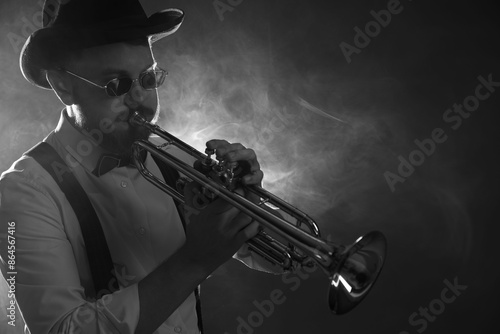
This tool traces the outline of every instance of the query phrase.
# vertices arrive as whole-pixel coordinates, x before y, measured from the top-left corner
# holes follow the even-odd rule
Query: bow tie
[[[92,173],[99,177],[110,171],[115,168],[130,166],[131,167],[135,167],[135,166],[131,157],[124,157],[113,154],[103,154],[99,159],[95,168]],[[143,163],[146,159],[147,155],[147,151],[143,150],[140,154]]]

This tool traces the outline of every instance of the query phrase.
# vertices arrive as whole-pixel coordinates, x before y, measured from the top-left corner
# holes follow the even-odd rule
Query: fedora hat
[[[145,12],[139,0],[45,0],[43,8],[43,27],[31,34],[25,43],[20,55],[20,67],[25,78],[30,82],[42,88],[51,89],[46,77],[46,70],[51,69],[57,66],[56,61],[60,55],[71,51],[109,44],[136,40],[147,37],[151,44],[175,32],[183,21],[184,15],[183,10],[165,7],[149,16]],[[168,2],[164,0],[154,0],[158,2]]]

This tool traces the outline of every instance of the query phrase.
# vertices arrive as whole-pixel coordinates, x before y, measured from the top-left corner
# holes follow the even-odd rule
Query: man
[[[20,159],[2,175],[0,182],[0,219],[2,247],[0,254],[6,260],[8,226],[14,225],[15,246],[16,296],[31,333],[200,333],[199,316],[195,310],[197,301],[194,291],[215,269],[240,250],[245,250],[244,242],[258,233],[258,224],[221,200],[217,200],[198,213],[189,215],[185,229],[172,198],[144,179],[130,163],[131,145],[135,140],[149,138],[149,132],[128,122],[135,111],[149,121],[156,122],[159,111],[157,88],[164,82],[166,73],[155,60],[150,44],[178,30],[184,16],[182,10],[166,9],[147,18],[139,0],[46,0],[44,7],[44,27],[29,38],[21,55],[21,68],[26,79],[38,86],[52,90],[65,106],[56,129],[43,140],[66,164],[49,162],[49,167],[43,167],[32,151]],[[92,263],[107,255],[89,256],[88,238],[83,238],[78,215],[57,181],[72,174],[83,189],[98,217],[112,261],[119,290],[97,291]],[[249,171],[243,178],[244,184],[260,184],[263,176],[254,152],[238,144],[231,144],[222,140],[212,140],[207,143],[207,148],[215,150],[218,159],[247,166]],[[149,154],[143,157],[145,165],[156,175],[161,175],[160,168]],[[259,264],[245,257],[246,264],[259,268]],[[10,269],[4,264],[1,269],[5,275]]]

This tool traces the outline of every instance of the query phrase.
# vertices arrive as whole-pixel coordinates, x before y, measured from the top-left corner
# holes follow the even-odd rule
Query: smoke
[[[164,117],[160,124],[200,150],[204,150],[204,143],[211,138],[223,138],[231,142],[240,142],[256,151],[265,174],[265,187],[293,202],[300,200],[302,196],[325,197],[316,189],[320,180],[314,180],[318,174],[324,174],[330,159],[337,160],[328,169],[335,169],[344,148],[347,132],[351,131],[350,136],[359,136],[351,125],[332,117],[343,113],[334,109],[329,112],[318,113],[319,109],[301,97],[310,93],[314,88],[311,83],[297,84],[303,80],[297,73],[289,74],[295,69],[279,67],[270,59],[267,46],[244,31],[217,32],[218,43],[211,38],[202,38],[205,42],[183,49],[183,54],[171,54],[179,50],[160,52],[171,73],[162,92]],[[286,78],[281,77],[284,70],[290,72]],[[309,185],[304,187],[304,181],[309,179]]]
[[[170,72],[160,92],[162,111],[160,125],[202,152],[208,139],[217,138],[240,143],[255,150],[265,175],[264,187],[308,213],[330,232],[335,232],[340,238],[375,228],[400,232],[405,227],[415,228],[423,239],[422,247],[437,244],[437,239],[425,237],[438,223],[446,237],[438,248],[458,258],[469,251],[471,222],[467,214],[467,197],[460,194],[476,188],[477,180],[470,180],[461,190],[457,186],[461,171],[448,169],[448,165],[455,165],[460,157],[438,152],[392,194],[383,176],[386,170],[396,171],[399,154],[407,154],[414,149],[413,140],[422,137],[441,124],[439,118],[443,109],[459,99],[448,84],[456,75],[443,79],[434,67],[420,75],[418,66],[424,58],[435,59],[434,48],[442,42],[440,38],[422,37],[431,35],[434,28],[421,28],[412,36],[402,20],[397,21],[401,31],[383,32],[348,68],[337,47],[342,38],[352,38],[352,26],[366,19],[357,8],[338,8],[340,14],[350,12],[353,16],[335,14],[337,19],[326,26],[316,22],[330,22],[330,14],[310,6],[306,8],[293,2],[265,4],[266,11],[260,11],[262,4],[245,2],[225,15],[225,20],[220,22],[210,2],[202,4],[178,4],[189,14],[179,32],[153,46],[159,65]],[[0,128],[1,132],[0,167],[4,170],[21,154],[46,135],[55,125],[61,105],[52,93],[33,87],[22,78],[18,66],[18,52],[7,36],[12,32],[23,38],[30,28],[25,19],[35,25],[34,14],[41,8],[37,2],[27,1],[3,1],[0,6],[3,25],[0,49],[0,60],[4,67],[0,87]],[[430,76],[436,83],[427,89],[444,100],[421,100],[422,96],[412,91],[409,81],[428,80]],[[401,41],[419,40],[419,49],[397,47],[384,40],[385,36]],[[414,76],[410,79],[396,70],[404,63]],[[386,50],[387,63],[373,55],[378,50]],[[447,142],[448,151],[460,150],[459,143]],[[404,14],[409,21],[414,12],[409,9]],[[445,183],[440,176],[446,171],[448,176]]]
[[[335,327],[340,332],[400,332],[410,314],[436,296],[427,293],[441,290],[443,278],[460,275],[459,281],[472,286],[467,292],[470,303],[446,305],[450,318],[474,319],[470,324],[484,323],[484,311],[465,308],[484,302],[476,296],[491,296],[491,285],[496,277],[487,264],[494,262],[495,226],[493,216],[495,201],[487,189],[495,189],[498,133],[492,120],[498,105],[493,108],[498,91],[465,121],[459,131],[452,131],[442,123],[443,112],[474,92],[478,76],[493,73],[494,82],[500,81],[495,40],[498,23],[495,12],[483,3],[402,1],[403,10],[347,64],[338,44],[344,41],[353,44],[354,26],[362,28],[372,17],[370,13],[387,7],[387,1],[326,2],[322,1],[241,1],[220,20],[211,1],[168,1],[187,12],[186,19],[179,31],[155,44],[153,48],[158,64],[170,73],[159,92],[162,113],[158,124],[202,152],[208,139],[217,138],[240,143],[255,150],[264,173],[264,188],[300,208],[317,221],[324,237],[345,245],[371,230],[381,230],[389,239],[389,255],[382,275],[373,292],[381,299],[367,297],[368,306],[349,318],[335,318]],[[5,170],[25,151],[49,133],[56,125],[62,105],[52,92],[39,89],[26,82],[19,71],[19,50],[8,36],[13,32],[22,38],[37,21],[32,19],[40,7],[36,0],[1,1],[0,54],[3,75],[0,84],[0,169]],[[246,315],[241,302],[220,306],[220,291],[240,291],[238,297],[247,295],[249,306],[256,297],[249,286],[242,288],[239,281],[247,279],[252,286],[261,277],[246,271],[239,276],[236,265],[228,274],[239,279],[214,289],[218,279],[205,282],[214,292],[213,308],[207,307],[208,320],[221,332],[231,330],[237,316]],[[400,155],[406,158],[416,147],[413,140],[429,138],[432,130],[443,127],[449,137],[392,193],[384,176],[385,171],[397,172]],[[259,330],[263,332],[311,332],[311,323],[318,334],[332,328],[332,320],[312,307],[306,311],[309,322],[289,322],[277,312]],[[460,327],[464,323],[448,321],[429,323],[430,329],[438,332]],[[300,304],[313,300],[291,294],[281,314],[294,318],[293,299],[301,298]],[[380,321],[381,314],[391,314],[391,321]],[[220,307],[225,316],[212,317]],[[266,298],[270,289],[258,287]]]
[[[23,78],[19,68],[19,53],[28,35],[41,26],[40,17],[40,3],[33,1],[2,1],[0,8],[0,15],[2,22],[0,45],[0,62],[2,66],[2,76],[0,83],[0,170],[4,171],[24,152],[43,138],[55,127],[62,104],[54,97],[53,93],[37,88],[30,84]]]
[[[407,90],[399,79],[384,72],[371,70],[367,75],[350,76],[340,71],[330,70],[333,66],[320,59],[326,66],[314,66],[304,71],[294,55],[287,54],[289,40],[276,40],[266,27],[259,30],[243,29],[238,24],[211,26],[211,21],[200,20],[196,12],[189,17],[196,26],[186,21],[182,29],[166,43],[155,46],[156,60],[170,72],[160,92],[163,116],[159,125],[203,152],[207,140],[217,138],[240,143],[255,150],[264,173],[264,187],[303,210],[318,221],[327,233],[331,232],[340,237],[352,237],[353,232],[364,233],[372,229],[399,229],[403,226],[415,226],[424,234],[433,228],[435,220],[441,220],[450,236],[440,247],[450,254],[458,255],[468,251],[471,240],[466,238],[470,230],[470,222],[465,215],[455,214],[464,205],[452,190],[420,186],[432,182],[426,173],[433,168],[442,169],[444,165],[429,163],[411,177],[399,191],[404,196],[423,198],[414,205],[400,202],[391,192],[382,174],[387,170],[394,171],[397,167],[399,154],[409,153],[413,148],[413,140],[426,131],[431,130],[436,118],[425,116],[409,122],[409,115],[420,106],[415,105],[401,111],[401,105],[407,106],[412,93]],[[431,217],[421,214],[432,212],[437,202],[441,205],[442,212]],[[362,70],[376,66],[373,60],[361,65]],[[435,244],[436,240],[423,237],[427,243]]]
[[[377,159],[377,155],[384,150],[380,145],[387,129],[377,120],[345,108],[342,99],[347,90],[356,88],[342,85],[337,78],[325,77],[316,72],[304,77],[283,57],[280,64],[271,56],[268,43],[245,30],[234,30],[221,29],[208,36],[198,37],[192,45],[175,45],[178,40],[170,41],[175,47],[158,50],[160,64],[166,64],[170,73],[165,86],[161,91],[164,115],[159,124],[199,150],[203,150],[206,141],[213,138],[223,138],[231,142],[240,142],[256,151],[265,176],[263,187],[317,217],[334,207],[339,199],[346,196],[346,188],[351,192],[361,191],[373,182],[365,172],[370,168],[367,156]],[[191,36],[181,36],[186,40],[192,40]],[[321,108],[315,105],[316,101],[321,101]]]

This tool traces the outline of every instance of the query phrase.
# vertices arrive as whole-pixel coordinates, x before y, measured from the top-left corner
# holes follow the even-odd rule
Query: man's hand
[[[223,160],[229,163],[237,162],[247,174],[242,176],[242,181],[244,185],[261,185],[263,177],[263,173],[260,169],[260,164],[259,164],[255,153],[252,149],[248,149],[239,143],[234,143],[232,144],[224,140],[211,140],[206,143],[207,149],[215,149],[217,158],[219,161]]]
[[[186,213],[187,233],[187,240],[182,250],[191,260],[204,265],[210,271],[215,269],[230,258],[247,240],[255,236],[259,230],[259,224],[222,199],[217,199],[201,210],[195,210],[193,203],[200,194],[199,186],[193,182],[186,185],[184,191],[188,208]],[[217,159],[226,161],[226,163],[236,163],[243,168],[242,183],[246,185],[260,185],[263,177],[255,152],[238,143],[232,144],[224,140],[212,140],[207,143],[207,149],[215,149]],[[255,202],[259,200],[258,196],[249,192],[246,197]],[[243,189],[235,189],[238,193],[243,194]]]
[[[218,267],[232,257],[247,240],[255,236],[259,230],[259,224],[222,199],[217,199],[201,209],[199,205],[193,205],[193,201],[200,195],[200,186],[194,182],[185,184],[184,191],[186,202],[185,218],[186,222],[186,241],[182,247],[139,283],[140,309],[141,313],[137,333],[150,332],[159,326],[187,297],[190,293]],[[253,150],[247,149],[242,144],[232,144],[222,140],[212,140],[207,143],[208,149],[216,149],[217,160],[224,160],[230,163],[236,162],[243,167],[242,183],[246,185],[261,185],[263,174]],[[246,196],[253,201],[260,200],[254,193]],[[243,195],[243,189],[235,189]]]

